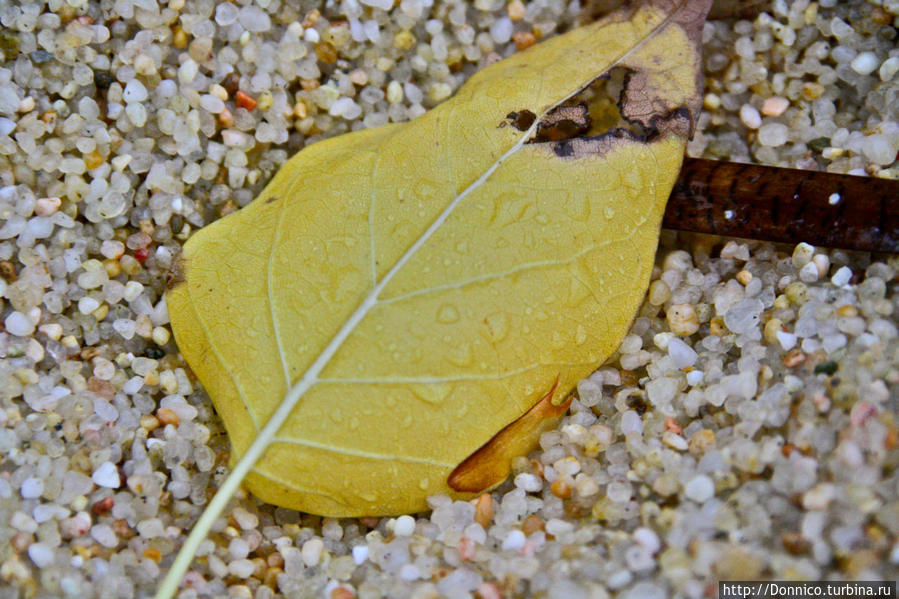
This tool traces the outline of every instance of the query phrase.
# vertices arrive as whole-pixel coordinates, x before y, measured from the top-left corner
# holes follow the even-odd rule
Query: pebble
[[[761,125],[762,120],[758,110],[750,104],[743,104],[739,112],[740,119],[747,128],[752,129],[758,129]]]
[[[761,126],[758,131],[758,140],[763,146],[776,147],[784,145],[788,139],[789,130],[785,124],[776,123],[767,123]]]
[[[20,491],[23,498],[28,499],[36,498],[40,497],[44,490],[44,482],[41,478],[30,477],[25,479],[22,483]]]
[[[779,96],[774,96],[765,99],[763,103],[761,111],[765,116],[776,117],[781,116],[786,111],[789,106],[789,99]]]
[[[40,542],[32,543],[28,548],[28,555],[37,568],[43,568],[48,567],[54,562],[54,552],[52,548],[45,544]]]
[[[91,479],[95,484],[101,487],[116,489],[121,486],[121,482],[118,470],[115,465],[108,461],[102,463],[92,474]]]
[[[368,558],[369,554],[369,549],[367,545],[358,545],[352,548],[352,556],[356,564],[360,565],[365,562]]]
[[[105,547],[112,548],[118,544],[118,538],[116,534],[109,525],[100,523],[91,527],[90,531],[90,535],[96,542]]]
[[[6,331],[13,335],[24,337],[32,334],[35,328],[35,323],[24,314],[17,311],[12,311],[5,319],[4,324]]]
[[[669,339],[667,345],[668,353],[674,362],[676,367],[680,369],[694,365],[698,357],[697,352],[679,338],[674,337]]]
[[[318,564],[322,554],[324,547],[323,541],[317,537],[304,542],[302,549],[302,559],[304,564],[308,567],[312,567]]]
[[[715,487],[713,482],[708,476],[702,475],[698,475],[690,480],[684,487],[684,494],[687,498],[699,503],[703,503],[710,499],[714,496]]]
[[[148,93],[144,85],[138,79],[132,79],[127,82],[122,93],[122,97],[126,103],[137,103],[145,101],[148,97]]]
[[[872,73],[880,67],[881,62],[875,53],[868,51],[858,53],[856,56],[850,63],[851,68],[860,75],[868,75]]]
[[[524,547],[526,538],[523,532],[518,529],[511,529],[502,543],[502,549],[505,551],[519,551]]]
[[[232,575],[238,578],[245,579],[252,576],[256,568],[256,564],[252,561],[248,559],[239,559],[230,562],[228,565],[228,572]]]
[[[394,525],[394,534],[399,537],[406,537],[411,535],[414,533],[416,524],[414,518],[408,515],[404,515],[396,518]]]
[[[690,336],[698,331],[700,323],[694,307],[690,304],[676,304],[669,307],[667,311],[667,322],[671,331],[677,335],[682,336]]]

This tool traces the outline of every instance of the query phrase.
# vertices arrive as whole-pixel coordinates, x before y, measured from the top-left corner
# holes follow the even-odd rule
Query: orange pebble
[[[249,95],[242,91],[238,90],[235,95],[235,101],[238,107],[244,108],[247,110],[251,110],[255,109],[258,103],[253,97]]]
[[[488,492],[478,497],[475,504],[475,513],[474,520],[486,529],[489,525],[494,513],[493,498]]]
[[[678,434],[682,433],[683,429],[676,421],[673,417],[668,417],[665,422],[665,429]]]

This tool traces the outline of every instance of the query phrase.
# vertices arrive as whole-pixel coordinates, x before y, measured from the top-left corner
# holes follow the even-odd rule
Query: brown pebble
[[[502,599],[503,595],[499,586],[491,582],[482,582],[476,590],[476,597],[483,599]]]
[[[330,599],[352,599],[355,597],[355,593],[350,589],[346,587],[342,586],[338,586],[333,589],[330,594]]]
[[[795,367],[803,363],[806,359],[806,355],[798,348],[793,348],[784,355],[782,361],[784,365],[789,368]]]
[[[570,485],[561,478],[554,481],[551,485],[551,492],[556,496],[563,499],[567,499],[571,497],[572,491]]]
[[[173,34],[172,41],[173,46],[178,49],[183,49],[187,46],[188,42],[188,34],[184,31],[180,25],[175,25],[172,29]]]
[[[100,351],[97,347],[87,346],[81,350],[80,355],[81,360],[86,362],[91,360],[99,355]]]
[[[332,64],[336,62],[338,57],[337,52],[333,45],[327,42],[321,42],[315,45],[315,53],[319,61],[325,64]]]
[[[784,548],[790,553],[794,555],[801,555],[807,553],[810,547],[809,543],[799,532],[789,532],[781,535],[781,541]]]
[[[488,493],[484,493],[476,499],[474,520],[486,529],[491,521],[494,514],[493,496]]]
[[[319,80],[313,79],[301,79],[300,83],[301,87],[304,91],[311,91],[319,88],[321,84]]]
[[[280,567],[284,565],[284,561],[283,556],[277,551],[272,553],[266,558],[266,562],[269,567]]]
[[[251,96],[242,91],[239,90],[234,94],[235,98],[235,102],[237,106],[245,109],[251,111],[256,108],[258,102]]]
[[[115,394],[115,389],[112,384],[108,381],[101,380],[94,376],[91,376],[87,382],[88,390],[101,397],[108,400],[112,400]]]
[[[14,283],[17,279],[17,273],[14,265],[12,261],[6,260],[0,260],[0,276],[8,283]]]
[[[91,507],[91,511],[96,515],[103,515],[109,512],[114,506],[114,497],[109,496],[95,502]]]
[[[278,576],[283,573],[283,569],[278,567],[272,567],[267,570],[263,579],[263,584],[271,588],[276,589],[278,588]]]
[[[535,532],[545,530],[545,524],[542,518],[536,514],[531,514],[522,522],[521,529],[526,536],[529,536]]]
[[[301,24],[304,29],[312,27],[319,19],[321,15],[320,11],[317,9],[313,9],[306,14]]]
[[[524,50],[536,43],[536,36],[531,32],[517,32],[512,37],[518,51]]]
[[[377,528],[380,522],[380,518],[376,517],[364,517],[360,518],[360,522],[365,526],[372,529]]]
[[[620,381],[620,386],[634,386],[638,384],[640,378],[635,371],[625,370],[619,371]]]
[[[716,438],[714,431],[707,429],[701,429],[693,434],[688,444],[688,451],[695,457],[703,455],[709,448],[715,446]]]
[[[667,417],[665,423],[665,429],[674,433],[678,434],[682,433],[683,429],[677,422],[673,417]]]
[[[140,426],[144,428],[147,432],[151,432],[156,429],[160,426],[160,422],[155,416],[151,415],[145,415],[140,418],[139,422]]]
[[[231,72],[222,80],[221,85],[225,90],[229,97],[233,97],[239,89],[240,77],[237,73]]]
[[[234,120],[233,115],[229,109],[226,107],[219,113],[218,117],[219,124],[224,128],[231,128],[234,124]]]
[[[176,426],[179,424],[180,420],[177,414],[173,411],[166,408],[162,408],[157,411],[156,416],[158,420],[163,426],[171,424]]]
[[[147,558],[154,562],[159,563],[162,557],[160,550],[153,546],[149,546],[143,553],[143,557]]]
[[[92,170],[102,165],[105,161],[104,157],[95,149],[94,150],[83,156],[83,158],[85,165],[88,170]]]
[[[15,551],[20,553],[25,551],[35,540],[33,534],[24,532],[20,532],[14,535],[10,541],[10,545]]]

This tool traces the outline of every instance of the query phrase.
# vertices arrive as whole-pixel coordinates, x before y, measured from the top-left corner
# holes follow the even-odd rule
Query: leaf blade
[[[304,150],[281,171],[254,204],[195,236],[184,250],[189,265],[187,283],[174,291],[169,305],[177,306],[186,293],[191,302],[201,303],[190,294],[197,293],[211,306],[217,306],[222,301],[213,290],[230,290],[227,282],[232,281],[240,294],[230,294],[224,308],[218,307],[218,314],[233,318],[241,314],[245,299],[249,303],[265,295],[274,296],[280,282],[288,283],[287,279],[266,277],[266,292],[262,293],[251,285],[249,290],[237,284],[236,275],[226,272],[224,285],[221,271],[197,265],[203,252],[196,248],[216,247],[213,236],[239,239],[243,230],[271,227],[272,210],[265,208],[271,199],[285,203],[289,197],[294,211],[290,218],[292,233],[279,248],[279,252],[260,257],[252,247],[242,247],[243,254],[234,256],[231,268],[234,272],[253,272],[255,263],[265,260],[267,273],[290,273],[291,259],[301,255],[315,262],[303,270],[304,284],[291,283],[297,291],[281,302],[270,302],[267,311],[272,328],[304,332],[306,337],[295,340],[297,350],[287,356],[291,344],[283,344],[279,331],[275,336],[275,345],[280,347],[280,377],[271,365],[254,360],[254,356],[266,351],[254,349],[249,356],[239,344],[231,348],[232,361],[251,365],[255,370],[241,369],[237,378],[250,380],[265,388],[267,395],[246,402],[246,409],[266,424],[254,437],[226,418],[226,424],[236,454],[244,454],[232,473],[201,519],[184,550],[188,555],[195,550],[205,530],[245,477],[251,490],[262,497],[284,495],[284,489],[273,489],[264,481],[277,479],[254,465],[265,452],[267,465],[289,466],[296,461],[293,454],[279,455],[277,446],[269,447],[282,429],[289,433],[300,425],[313,428],[303,433],[308,445],[318,432],[333,437],[334,425],[323,424],[329,404],[322,378],[323,372],[331,380],[359,373],[360,357],[380,359],[390,352],[373,352],[372,345],[353,356],[352,343],[374,339],[378,330],[366,335],[362,325],[376,326],[374,322],[365,323],[366,318],[385,305],[379,301],[383,292],[392,297],[410,296],[422,285],[447,285],[446,278],[429,280],[427,266],[416,265],[415,259],[424,256],[423,248],[436,250],[441,232],[464,231],[465,220],[454,229],[444,227],[464,201],[477,201],[485,192],[490,200],[494,181],[502,178],[491,179],[503,166],[505,174],[528,173],[535,161],[546,166],[541,174],[551,178],[559,167],[561,154],[558,147],[525,146],[525,142],[536,127],[537,121],[524,133],[513,131],[513,127],[497,128],[510,106],[518,108],[536,107],[535,112],[540,115],[571,96],[611,66],[632,62],[646,42],[659,34],[653,32],[675,22],[680,9],[688,5],[709,4],[704,2],[674,4],[657,0],[638,9],[631,21],[615,20],[550,40],[539,46],[540,51],[524,52],[477,74],[460,90],[455,98],[410,124],[357,133],[317,144]],[[580,330],[557,339],[553,333],[563,324],[556,319],[541,325],[541,334],[531,339],[523,334],[510,349],[510,358],[507,362],[495,346],[492,352],[485,345],[475,352],[478,356],[492,355],[506,367],[528,359],[527,355],[538,354],[540,359],[512,384],[500,377],[492,386],[472,385],[450,367],[448,371],[458,385],[448,390],[437,385],[428,385],[429,402],[445,411],[454,408],[457,413],[450,419],[438,410],[428,414],[432,427],[412,435],[405,429],[402,436],[408,447],[427,445],[435,433],[449,432],[447,422],[456,422],[478,406],[446,401],[447,397],[473,395],[486,389],[511,401],[492,406],[491,421],[471,423],[466,442],[448,450],[446,462],[430,458],[425,461],[444,465],[458,463],[461,454],[495,432],[497,420],[508,421],[526,411],[548,388],[547,382],[558,378],[563,389],[567,389],[614,348],[642,292],[615,294],[612,290],[599,288],[593,283],[606,283],[604,273],[596,279],[598,263],[616,258],[620,265],[614,278],[621,286],[639,289],[647,277],[664,199],[676,173],[683,147],[683,136],[690,126],[677,119],[662,124],[680,129],[664,132],[669,142],[665,147],[654,143],[656,151],[647,153],[640,143],[618,140],[591,143],[581,148],[563,170],[564,176],[555,175],[563,190],[572,184],[572,177],[582,186],[592,183],[589,173],[611,156],[620,161],[634,160],[643,164],[641,174],[653,170],[652,160],[657,164],[668,160],[664,168],[673,174],[659,185],[651,184],[644,190],[650,200],[649,215],[632,222],[631,232],[639,238],[640,252],[618,250],[598,258],[582,259],[575,268],[561,274],[555,270],[527,277],[519,273],[501,279],[508,285],[508,279],[523,283],[514,289],[517,293],[525,290],[535,303],[546,300],[544,290],[569,287],[566,291],[570,297],[582,302],[590,299],[599,306],[617,301],[611,315],[593,309],[585,323],[607,334],[606,340],[579,354],[571,366],[559,366],[570,363],[557,358],[553,351],[563,352],[568,346],[567,339],[583,344],[580,336],[589,334]],[[401,469],[395,464],[369,478],[367,491],[352,496],[333,492],[342,482],[336,479],[333,488],[324,490],[320,483],[308,495],[327,498],[341,509],[352,506],[341,515],[349,515],[363,510],[412,511],[421,499],[396,502],[385,508],[378,487],[384,487],[382,474],[401,474],[410,486],[420,474],[413,469]],[[408,147],[420,147],[431,141],[438,147],[443,142],[444,162],[441,169],[428,169],[428,165],[415,164],[418,179],[399,188],[408,190],[407,195],[378,193],[377,169],[388,170],[409,161]],[[172,317],[177,337],[185,355],[193,354],[199,363],[213,371],[215,366],[204,353],[202,334],[196,326],[176,322],[181,317]],[[322,189],[328,177],[370,182],[367,195],[355,187],[342,190],[343,198],[324,192],[327,202],[308,191]],[[467,323],[483,321],[488,335],[498,336],[509,329],[509,322],[502,323],[493,313],[467,316]],[[420,497],[446,487],[445,476],[438,475],[436,485],[431,472],[427,478],[418,478]],[[685,100],[697,105],[698,87],[678,75],[677,79],[686,89]],[[355,247],[358,241],[354,232],[369,230],[364,249],[341,253],[341,244]],[[279,504],[326,513],[307,497],[306,502],[291,500]],[[466,355],[464,350],[455,356],[448,352],[448,360],[461,368],[471,363],[471,351]],[[248,341],[255,343],[264,327],[253,321],[247,329]],[[635,187],[640,176],[626,172],[619,174],[621,185]],[[339,477],[343,467],[360,477],[359,468],[338,461],[338,468],[324,474]],[[180,556],[168,575],[177,581],[187,564]],[[224,385],[208,373],[200,379],[210,390],[217,386],[227,392]],[[451,129],[455,119],[471,120],[475,125],[460,132]],[[475,276],[494,276],[488,270],[496,264],[482,264]],[[563,203],[553,188],[541,189],[539,193]],[[406,199],[414,199],[417,195],[429,198],[427,204],[411,202],[403,206]],[[226,325],[216,328],[224,338],[233,333],[233,322],[230,331]],[[445,142],[458,132],[464,140],[448,146]],[[677,66],[692,74],[698,58],[688,64]],[[291,374],[300,378],[288,391],[286,380]],[[303,314],[311,305],[316,311],[314,321]],[[528,306],[521,314],[514,314],[520,324],[532,307]],[[472,140],[479,142],[479,152],[472,154],[469,150]],[[535,68],[529,62],[536,56],[542,65],[554,65]],[[557,249],[561,248],[558,228],[552,242]],[[326,236],[334,230],[351,232],[345,236]],[[502,290],[494,288],[492,301],[495,306]],[[620,153],[622,148],[635,154],[625,160]],[[561,69],[555,67],[564,56],[568,67]],[[301,398],[307,414],[295,409]],[[316,248],[323,249],[324,258],[316,258]],[[373,269],[380,276],[371,287]],[[534,243],[532,247],[546,249],[547,243]],[[259,343],[271,352],[270,340]],[[477,284],[467,271],[467,284]],[[415,394],[415,387],[404,386],[403,390]],[[163,588],[175,589],[168,578]],[[344,489],[356,481],[342,480]],[[411,264],[406,277],[402,277],[406,264]],[[514,83],[496,84],[510,78],[514,78]],[[394,437],[389,436],[376,439],[381,443]],[[395,316],[383,322],[397,324]],[[316,167],[327,164],[326,174]],[[565,82],[573,78],[578,82],[575,86]],[[278,398],[283,393],[285,398],[279,403],[271,397]],[[290,484],[296,488],[304,487],[292,480]],[[675,9],[672,14],[658,7]],[[279,219],[284,217],[284,207],[279,212]],[[388,400],[390,396],[380,396],[375,399]],[[331,272],[332,276],[324,277],[321,272]],[[457,331],[468,332],[464,327],[456,327]],[[342,276],[333,276],[334,267]],[[335,331],[332,323],[342,323]],[[368,203],[361,201],[361,197],[369,197]],[[605,35],[601,38],[596,33],[601,30]],[[439,306],[436,321],[441,319]],[[350,454],[343,451],[341,460]],[[633,264],[630,270],[621,266]],[[305,234],[293,236],[297,230]],[[506,208],[500,204],[500,214]],[[239,412],[232,404],[229,409]],[[434,239],[433,247],[427,246]]]

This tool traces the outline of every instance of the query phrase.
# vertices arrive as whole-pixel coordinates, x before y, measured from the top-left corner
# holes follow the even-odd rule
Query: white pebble
[[[876,134],[865,137],[861,146],[861,150],[865,157],[873,163],[879,165],[885,166],[893,163],[896,159],[897,149],[890,141],[886,134]]]
[[[836,193],[833,193],[829,196],[828,201],[829,205],[834,205],[838,204],[841,200],[842,199],[840,194],[835,192]]]
[[[518,529],[513,529],[508,534],[503,542],[502,547],[503,550],[514,551],[520,550],[525,544],[526,538],[523,532]]]
[[[777,117],[783,114],[789,106],[789,100],[780,96],[774,96],[764,100],[762,108],[762,113],[767,116]]]
[[[641,433],[643,429],[643,423],[641,418],[637,412],[633,410],[627,410],[622,414],[621,423],[620,425],[622,433],[626,435],[632,433]]]
[[[582,379],[577,384],[578,397],[582,405],[590,407],[597,405],[602,398],[602,391],[599,385],[597,385],[592,379]]]
[[[26,499],[30,499],[40,497],[44,489],[44,483],[42,479],[34,477],[29,477],[23,481],[20,489],[22,497]]]
[[[258,516],[240,507],[238,507],[233,510],[232,515],[240,528],[243,530],[250,530],[254,529],[258,526],[259,522]],[[182,415],[176,411],[180,417]],[[188,418],[187,420],[192,420],[192,418]],[[182,420],[186,420],[183,417]]]
[[[817,265],[813,262],[809,262],[802,267],[799,272],[799,278],[802,282],[809,283],[817,281],[819,277],[819,270]]]
[[[649,551],[651,553],[657,552],[661,546],[660,540],[657,534],[651,529],[645,527],[641,527],[636,529],[633,533],[634,540]]]
[[[314,538],[304,542],[302,549],[302,559],[304,564],[308,567],[312,567],[318,564],[322,554],[323,548],[323,540],[318,538]]]
[[[832,284],[838,287],[841,287],[849,283],[853,274],[850,268],[846,266],[842,266],[837,270],[831,278]]]
[[[229,573],[238,578],[246,579],[252,575],[256,568],[256,566],[254,562],[248,559],[240,559],[230,562],[228,565],[228,569]]]
[[[892,80],[893,78],[899,70],[899,56],[894,56],[889,58],[882,63],[878,72],[880,79],[885,82]]]
[[[91,477],[91,479],[97,486],[108,488],[118,488],[121,483],[118,471],[115,465],[108,461],[106,461],[99,466],[94,472]]]
[[[411,535],[414,533],[416,524],[414,518],[408,515],[402,515],[395,520],[394,527],[394,535],[401,537],[406,537]]]
[[[874,52],[866,51],[858,54],[850,63],[850,67],[857,73],[861,75],[868,75],[877,70],[880,65],[880,60]]]
[[[369,6],[386,11],[392,9],[395,0],[360,0],[361,4]]]
[[[778,330],[775,334],[781,346],[785,351],[789,351],[791,349],[796,346],[797,340],[797,335],[783,331]]]
[[[739,115],[741,120],[746,127],[750,129],[758,129],[761,124],[761,117],[758,110],[750,104],[744,104],[740,109]]]
[[[356,564],[360,565],[366,561],[368,557],[369,553],[369,549],[367,545],[358,545],[352,548],[352,556]]]
[[[200,97],[200,107],[213,114],[221,113],[224,110],[225,106],[224,102],[219,98],[210,94],[205,94]]]
[[[128,103],[142,102],[148,98],[148,93],[144,85],[138,79],[133,79],[128,81],[122,93],[122,98]]]
[[[786,125],[779,123],[769,123],[762,126],[758,131],[758,140],[762,145],[772,147],[778,147],[786,143],[788,139],[789,130]]]
[[[715,487],[713,482],[707,475],[698,475],[690,480],[684,487],[684,493],[687,498],[699,503],[703,503],[714,496]]]
[[[674,362],[676,367],[679,369],[694,365],[698,357],[696,351],[678,337],[671,337],[668,341],[668,353]]]
[[[800,269],[811,261],[815,254],[815,246],[814,246],[804,242],[797,244],[793,250],[793,255],[792,260],[794,269]]]
[[[53,549],[49,546],[41,542],[32,543],[28,548],[28,554],[33,563],[39,568],[43,568],[49,566],[53,563],[54,555]]]
[[[7,332],[15,336],[27,336],[33,333],[36,324],[24,314],[14,310],[3,322]]]
[[[698,384],[703,381],[704,376],[704,372],[700,370],[693,370],[688,372],[686,377],[689,385],[694,386]]]
[[[103,546],[109,548],[115,547],[118,543],[118,537],[110,526],[106,524],[97,524],[91,528],[90,534],[92,538]]]
[[[97,309],[100,305],[99,301],[89,296],[85,296],[78,301],[78,306],[79,312],[86,315],[91,313]]]
[[[662,436],[662,442],[667,446],[678,451],[683,451],[689,448],[686,440],[680,435],[671,431],[665,431]]]
[[[527,492],[537,492],[541,490],[543,485],[541,479],[536,475],[528,473],[521,473],[515,476],[514,482],[515,486]]]
[[[421,577],[421,571],[415,564],[407,563],[402,565],[399,571],[399,578],[403,580],[408,582],[412,581],[417,580]]]
[[[496,20],[490,27],[490,34],[494,42],[498,44],[505,44],[510,40],[513,32],[513,22],[507,17],[503,17]]]

